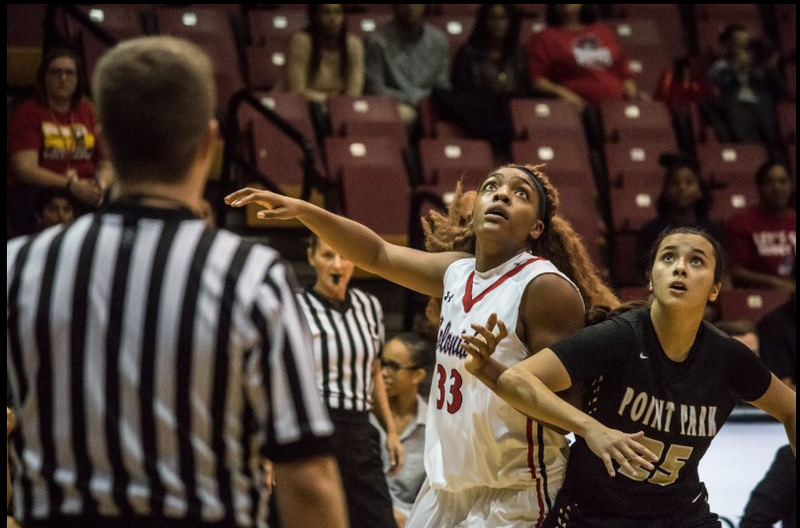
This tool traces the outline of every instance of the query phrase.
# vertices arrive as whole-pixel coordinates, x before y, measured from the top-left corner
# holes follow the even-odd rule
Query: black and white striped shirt
[[[324,401],[331,409],[362,411],[372,410],[373,372],[374,361],[379,358],[385,338],[382,307],[375,296],[354,288],[348,288],[344,303],[339,307],[333,307],[325,298],[314,292],[312,288],[308,288],[297,295],[310,327],[313,340],[317,367],[317,385]]]
[[[23,520],[78,516],[174,518],[197,524],[208,522],[245,526],[259,524],[263,495],[258,467],[263,455],[280,462],[328,453],[332,425],[315,387],[311,342],[302,312],[296,300],[293,275],[272,249],[245,241],[231,232],[209,229],[186,210],[164,210],[111,204],[102,214],[81,216],[71,227],[54,227],[33,238],[14,239],[7,244],[7,374],[18,425],[14,435],[16,514]]]

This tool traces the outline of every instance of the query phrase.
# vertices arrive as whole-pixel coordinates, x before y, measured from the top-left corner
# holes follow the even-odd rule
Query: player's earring
[[[653,285],[651,280],[648,285],[648,290],[652,292],[653,290]]]

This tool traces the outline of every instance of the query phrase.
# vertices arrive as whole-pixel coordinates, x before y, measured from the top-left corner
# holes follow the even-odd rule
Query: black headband
[[[537,191],[539,198],[539,218],[547,225],[547,194],[543,185],[534,172],[522,166],[512,166],[530,176]]]

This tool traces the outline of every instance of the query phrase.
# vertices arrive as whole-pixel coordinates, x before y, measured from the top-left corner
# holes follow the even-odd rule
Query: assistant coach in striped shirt
[[[68,227],[54,227],[33,238],[14,239],[7,246],[7,368],[17,427],[12,439],[16,514],[28,526],[150,527],[261,526],[264,492],[259,466],[265,456],[275,463],[277,499],[284,526],[346,526],[346,510],[338,469],[331,453],[332,424],[316,389],[310,334],[294,294],[292,274],[273,250],[208,227],[196,217],[219,131],[212,114],[216,99],[211,64],[204,51],[185,41],[168,37],[147,37],[122,43],[103,57],[96,70],[93,93],[117,178],[116,198],[97,213],[84,216]]]

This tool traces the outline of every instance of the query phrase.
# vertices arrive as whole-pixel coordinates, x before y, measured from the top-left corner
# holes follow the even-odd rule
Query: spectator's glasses
[[[396,362],[389,360],[385,360],[387,361],[382,361],[381,367],[393,373],[395,373],[400,370],[415,370],[419,368],[418,366],[402,366]]]

